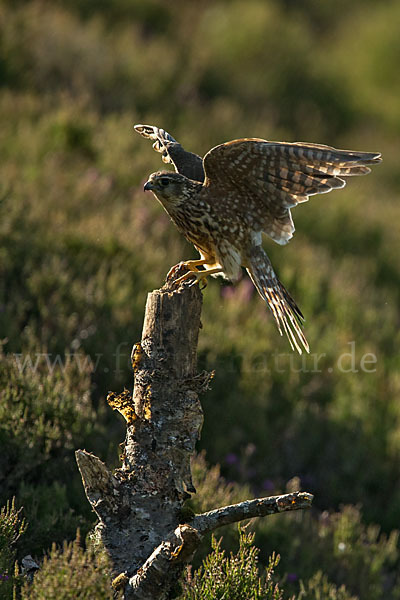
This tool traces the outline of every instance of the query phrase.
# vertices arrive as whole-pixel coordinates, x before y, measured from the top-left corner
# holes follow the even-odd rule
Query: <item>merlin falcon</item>
[[[150,125],[135,125],[135,129],[140,135],[153,141],[153,148],[162,155],[162,161],[173,164],[175,171],[161,171],[151,174],[144,187],[144,191],[151,190],[185,238],[194,245],[200,254],[200,259],[182,262],[188,271],[176,280],[178,284],[190,278],[195,281],[205,281],[208,275],[221,276],[233,283],[240,278],[242,266],[246,269],[254,285],[271,310],[281,335],[285,332],[292,348],[302,354],[302,347],[309,353],[309,346],[302,330],[304,318],[296,303],[278,278],[262,245],[262,232],[283,246],[291,239],[295,230],[291,214],[292,208],[308,200],[309,196],[326,192],[346,186],[343,177],[369,174],[371,165],[381,162],[381,153],[341,150],[321,144],[274,142],[256,138],[242,138],[218,145],[210,150],[203,158],[186,150],[165,130]]]

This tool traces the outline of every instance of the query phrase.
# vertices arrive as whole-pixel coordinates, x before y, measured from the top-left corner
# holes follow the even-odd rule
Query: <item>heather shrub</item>
[[[226,556],[225,551],[221,549],[220,544],[213,536],[212,541],[212,551],[204,561],[202,566],[192,575],[189,568],[184,586],[185,590],[181,600],[210,600],[226,598],[233,600],[251,599],[258,600],[282,600],[282,594],[277,583],[273,582],[274,569],[279,564],[279,557],[271,556],[264,574],[260,577],[258,569],[258,549],[253,545],[254,539],[254,534],[247,534],[240,529],[239,549],[237,553]]]
[[[21,367],[18,357],[1,353],[0,360],[0,496],[2,503],[15,494],[17,506],[24,505],[24,513],[30,525],[21,543],[27,554],[34,554],[51,545],[53,540],[61,543],[63,539],[73,536],[78,525],[86,530],[93,520],[90,509],[86,503],[73,452],[80,444],[105,450],[105,445],[95,441],[102,431],[90,399],[90,373],[88,369],[80,370],[72,361],[65,364],[63,370],[58,367],[49,372],[41,365],[36,369],[31,366]]]
[[[22,579],[18,574],[16,567],[17,543],[26,530],[26,524],[20,513],[22,512],[16,509],[14,499],[8,502],[0,510],[0,597],[5,600],[12,599],[14,593],[22,581]]]
[[[91,600],[110,600],[114,597],[111,582],[110,564],[105,553],[95,553],[89,549],[84,550],[80,544],[79,535],[76,540],[69,543],[65,542],[62,548],[53,545],[49,554],[44,559],[40,569],[35,576],[32,584],[26,583],[22,589],[21,600],[70,600],[74,599]]]

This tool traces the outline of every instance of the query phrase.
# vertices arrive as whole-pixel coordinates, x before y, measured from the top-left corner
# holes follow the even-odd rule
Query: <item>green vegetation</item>
[[[16,553],[16,544],[25,531],[26,527],[25,521],[20,515],[21,510],[16,510],[14,500],[7,502],[6,506],[1,508],[0,513],[0,598],[13,598],[13,589],[18,589],[21,579],[15,567]]]
[[[226,598],[233,600],[239,600],[246,598],[257,600],[282,600],[282,595],[277,584],[272,583],[274,568],[279,564],[279,557],[271,556],[264,578],[260,578],[258,567],[258,551],[254,545],[254,534],[247,535],[240,530],[240,547],[237,554],[231,553],[229,558],[225,558],[225,551],[220,549],[220,544],[213,536],[212,541],[212,551],[205,560],[203,564],[192,578],[190,568],[188,571],[185,584],[185,590],[182,600],[210,600]]]
[[[25,583],[21,596],[22,600],[72,600],[78,598],[82,600],[111,600],[113,596],[112,592],[109,561],[107,556],[104,552],[96,553],[89,549],[84,551],[80,545],[78,538],[70,543],[64,542],[62,549],[58,549],[54,544],[49,555],[45,558],[40,569],[34,578],[33,584]]]
[[[294,212],[297,235],[286,248],[265,240],[265,246],[278,273],[304,312],[311,356],[294,356],[245,277],[235,288],[213,280],[205,290],[200,345],[200,368],[217,370],[211,391],[204,396],[205,423],[199,449],[206,449],[209,468],[201,454],[195,465],[199,494],[190,502],[195,511],[296,486],[316,494],[312,514],[280,515],[254,523],[256,551],[246,536],[239,547],[235,528],[224,529],[222,546],[205,544],[192,576],[201,599],[218,592],[204,589],[204,574],[211,566],[225,573],[231,550],[237,558],[248,552],[254,597],[281,597],[298,599],[391,600],[400,599],[398,530],[400,521],[400,369],[399,342],[400,268],[398,139],[400,131],[398,1],[320,2],[316,0],[227,0],[165,3],[160,0],[31,0],[4,0],[0,5],[0,327],[0,499],[0,598],[12,598],[14,561],[30,553],[39,561],[50,551],[35,592],[38,598],[52,596],[45,590],[61,584],[50,568],[62,561],[79,571],[90,569],[85,551],[74,541],[78,527],[84,537],[94,523],[72,455],[76,447],[86,448],[116,466],[124,427],[105,402],[106,393],[132,382],[129,360],[131,345],[139,339],[146,293],[160,286],[170,266],[195,254],[153,199],[141,192],[147,175],[160,167],[160,158],[133,130],[133,122],[151,123],[166,128],[189,149],[201,154],[217,143],[242,136],[318,142],[345,148],[382,151],[385,161],[366,178],[354,178],[344,190],[314,199]],[[88,578],[89,594],[102,598],[109,594],[100,557],[99,572]],[[258,559],[270,575],[256,572]],[[221,591],[231,584],[221,579]],[[280,562],[268,559],[279,552]]]

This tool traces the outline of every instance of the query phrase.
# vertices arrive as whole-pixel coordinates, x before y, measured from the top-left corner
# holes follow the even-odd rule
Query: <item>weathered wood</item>
[[[127,421],[127,431],[121,466],[112,475],[98,458],[84,451],[77,451],[76,456],[88,499],[100,520],[96,529],[111,557],[114,574],[126,573],[127,577],[133,576],[160,543],[177,527],[183,503],[194,490],[191,477],[190,460],[204,420],[198,394],[207,387],[210,376],[205,373],[197,374],[196,367],[197,346],[202,299],[198,286],[182,286],[178,289],[167,286],[148,295],[141,343],[135,345],[132,354],[134,374],[134,396],[126,392],[118,396],[110,394],[110,404],[124,415]]]
[[[208,533],[213,531],[219,527],[255,517],[262,517],[283,512],[310,508],[313,498],[312,494],[305,492],[294,492],[284,495],[247,500],[236,504],[215,509],[199,515],[195,515],[189,523],[192,528],[198,532],[199,536],[203,536]]]
[[[204,535],[222,526],[243,520],[275,514],[287,511],[306,509],[311,507],[313,496],[305,492],[296,492],[289,494],[266,498],[261,498],[219,508],[200,515],[196,515],[189,523],[179,526],[156,548],[136,575],[129,582],[134,600],[143,600],[164,598],[163,587],[167,573],[172,569],[179,571],[185,563],[191,561]]]
[[[197,347],[202,299],[198,286],[182,285],[177,290],[172,283],[148,295],[141,343],[136,343],[131,354],[134,373],[134,396],[126,390],[118,395],[110,393],[108,397],[109,404],[126,418],[127,428],[121,467],[111,473],[100,459],[86,451],[78,450],[76,456],[88,500],[99,517],[96,530],[112,560],[115,589],[124,589],[124,600],[164,600],[180,576],[185,564],[191,560],[203,536],[219,526],[249,518],[310,507],[313,496],[306,493],[295,493],[277,497],[252,500],[214,510],[202,515],[196,515],[187,523],[182,523],[181,510],[184,502],[194,491],[189,464],[203,423],[203,415],[198,394],[207,389],[211,374],[196,372]]]

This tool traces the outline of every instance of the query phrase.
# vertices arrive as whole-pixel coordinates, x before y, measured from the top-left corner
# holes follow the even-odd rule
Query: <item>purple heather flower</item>
[[[273,481],[269,479],[265,479],[262,483],[262,488],[265,490],[271,490],[275,489],[275,486]]]
[[[234,286],[230,285],[226,285],[221,288],[221,296],[224,298],[229,299],[234,297],[236,293],[236,290]]]
[[[238,463],[238,456],[234,453],[228,453],[225,458],[225,462],[229,465],[233,465]]]

